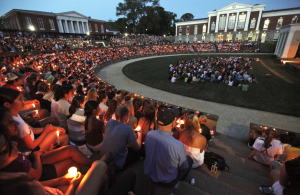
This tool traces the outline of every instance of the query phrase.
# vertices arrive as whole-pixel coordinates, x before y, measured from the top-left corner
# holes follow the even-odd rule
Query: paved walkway
[[[134,93],[165,102],[176,105],[209,113],[220,116],[217,125],[217,131],[231,136],[246,139],[249,131],[249,127],[251,122],[288,130],[300,133],[300,118],[267,112],[250,109],[213,102],[192,98],[167,92],[140,84],[126,77],[122,72],[123,67],[130,63],[150,58],[165,57],[169,57],[170,55],[165,56],[157,56],[140,58],[116,63],[103,68],[98,74],[98,76],[107,82],[113,85],[118,89],[122,89],[130,91]]]
[[[261,64],[268,69],[273,73],[285,81],[289,83],[295,83],[293,81],[281,74],[273,69],[267,65],[266,64],[263,60],[260,60]]]

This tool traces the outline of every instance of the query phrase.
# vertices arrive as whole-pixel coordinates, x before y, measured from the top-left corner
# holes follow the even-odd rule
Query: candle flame
[[[77,168],[75,167],[70,167],[68,170],[68,172],[71,178],[72,177],[76,177],[77,175]]]
[[[99,116],[97,116],[96,117],[99,121]]]
[[[200,127],[199,132],[202,133],[202,129]]]
[[[59,136],[59,130],[57,130],[56,134],[57,132],[57,136]]]
[[[33,107],[36,107],[35,104],[32,104]]]
[[[214,135],[214,131],[212,130],[210,130],[210,134],[213,135]]]
[[[134,130],[139,131],[141,130],[141,127],[139,126]]]

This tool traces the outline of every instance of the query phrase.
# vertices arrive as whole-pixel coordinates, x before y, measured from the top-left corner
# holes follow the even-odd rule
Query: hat
[[[12,81],[16,79],[18,79],[18,75],[17,77],[16,75],[12,73],[8,73],[7,75],[7,79],[8,81]]]
[[[30,71],[30,76],[38,76],[38,73],[34,71],[32,71],[31,73]]]
[[[17,73],[16,72],[16,76],[21,79],[25,78],[27,76],[25,74]]]
[[[162,126],[166,126],[172,123],[179,114],[179,113],[178,109],[170,108],[162,108],[158,111],[157,118],[158,124]]]

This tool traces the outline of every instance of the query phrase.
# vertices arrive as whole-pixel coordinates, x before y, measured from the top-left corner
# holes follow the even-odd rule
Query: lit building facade
[[[97,35],[106,34],[105,21],[101,20],[91,19],[91,18],[74,11],[58,13],[47,12],[26,10],[13,9],[7,13],[1,16],[2,26],[5,29],[9,30],[30,31],[50,33],[57,33],[80,34],[93,34]]]
[[[277,41],[279,37],[281,27],[287,25],[297,23],[300,16],[300,7],[294,8],[268,11],[264,11],[266,4],[260,5],[261,4],[250,5],[237,3],[233,3],[220,9],[208,12],[208,18],[197,19],[189,21],[179,22],[175,23],[176,27],[175,43],[182,42],[180,43],[199,41],[237,41],[242,40],[267,42],[265,41]]]

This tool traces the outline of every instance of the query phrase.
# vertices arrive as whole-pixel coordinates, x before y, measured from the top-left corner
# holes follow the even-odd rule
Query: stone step
[[[173,192],[173,195],[211,195],[211,194],[200,189],[196,187],[191,185],[188,181],[180,181],[180,183],[177,189],[175,190],[174,191],[174,187],[164,187],[158,184],[155,184],[154,186],[154,190],[153,195],[171,195]]]
[[[249,180],[248,177],[250,174],[246,171],[242,171],[242,174],[238,176],[238,175],[232,173],[231,171],[227,172],[222,171],[218,170],[216,174],[212,173],[207,167],[206,165],[205,165],[193,170],[200,172],[198,173],[204,174],[208,176],[233,187],[240,190],[250,194],[258,194],[259,190],[258,188],[262,185],[268,185],[272,184],[268,181],[266,180],[262,181],[265,183],[261,183],[261,179],[260,181],[259,177],[257,181]]]
[[[226,162],[230,169],[234,169],[235,167],[239,167],[239,168],[252,173],[255,174],[259,175],[266,178],[270,178],[269,177],[270,170],[269,167],[247,159],[232,155],[223,151],[217,150],[213,148],[208,148],[208,150],[218,154],[222,156],[226,161]]]
[[[207,175],[194,170],[191,170],[189,174],[188,173],[187,181],[189,181],[193,178],[195,178],[195,185],[193,185],[203,191],[210,193],[212,195],[250,195],[250,193],[248,193],[242,190],[238,189],[219,180],[211,177]]]

